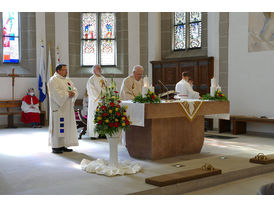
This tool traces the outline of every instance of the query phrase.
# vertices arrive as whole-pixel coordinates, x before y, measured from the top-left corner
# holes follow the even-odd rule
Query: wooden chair
[[[87,119],[82,116],[81,111],[82,110],[78,109],[76,111],[75,109],[76,121],[77,125],[77,129],[83,127],[83,128],[78,138],[78,139],[82,139],[82,135],[86,134],[87,126]]]

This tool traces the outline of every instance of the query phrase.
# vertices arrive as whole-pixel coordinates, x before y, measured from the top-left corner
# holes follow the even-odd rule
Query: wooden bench
[[[231,131],[231,124],[230,120],[222,119],[218,119],[219,124],[218,131],[220,133]],[[205,127],[206,127],[205,131],[209,130],[213,130],[214,129],[213,126],[213,119],[211,118],[205,118]]]
[[[246,128],[247,122],[264,123],[270,124],[274,124],[274,119],[264,118],[257,117],[253,116],[232,115],[230,116],[230,120],[232,123],[232,132],[234,135],[241,134],[245,134],[246,132]]]
[[[17,114],[21,114],[21,107],[22,101],[20,100],[0,100],[0,108],[5,108],[8,110],[5,112],[0,112],[0,115],[7,115],[8,117],[8,128],[15,128],[14,123],[13,116]],[[40,111],[40,123],[45,126],[46,122],[46,112],[44,111]],[[14,111],[15,108],[20,108],[20,110]],[[41,109],[41,105],[39,102],[39,106]]]

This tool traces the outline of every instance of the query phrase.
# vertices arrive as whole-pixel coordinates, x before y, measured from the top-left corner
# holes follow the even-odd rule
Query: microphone
[[[158,80],[158,81],[167,91],[168,92],[168,88],[163,84],[161,80]],[[167,97],[169,100],[169,95],[167,92]]]

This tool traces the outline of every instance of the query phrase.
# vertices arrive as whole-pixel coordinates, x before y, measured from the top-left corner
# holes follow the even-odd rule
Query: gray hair
[[[94,70],[95,70],[97,66],[101,66],[99,64],[95,64],[92,68],[91,70],[92,74],[94,74]]]
[[[134,73],[137,69],[138,68],[142,69],[143,72],[144,70],[143,66],[139,65],[135,65],[133,68],[132,73],[133,75],[133,71]]]

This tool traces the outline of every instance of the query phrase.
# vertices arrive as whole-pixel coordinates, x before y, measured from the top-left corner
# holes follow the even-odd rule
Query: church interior
[[[274,43],[274,13],[270,12],[12,12],[0,12],[1,43],[0,50],[0,195],[220,195],[256,195],[262,186],[274,182],[274,109],[273,85]],[[50,68],[54,70],[59,63],[67,64],[68,76],[80,93],[75,103],[75,109],[81,109],[87,82],[92,74],[91,69],[93,64],[100,64],[102,68],[102,75],[110,82],[112,78],[116,83],[119,91],[124,78],[131,74],[134,65],[142,65],[149,82],[155,89],[156,95],[175,89],[176,83],[180,81],[182,72],[188,71],[194,82],[193,89],[203,95],[210,93],[211,81],[213,77],[229,101],[220,106],[220,113],[209,112],[185,121],[193,131],[202,135],[202,146],[199,152],[165,156],[163,151],[159,151],[159,156],[135,156],[130,153],[121,138],[118,147],[119,162],[129,160],[138,163],[142,168],[139,173],[109,177],[94,173],[85,172],[81,168],[81,160],[86,159],[92,160],[109,158],[109,145],[107,139],[92,139],[86,134],[81,134],[78,147],[72,147],[73,152],[54,154],[48,145],[49,123],[49,109],[48,96],[40,105],[41,128],[35,128],[21,122],[21,101],[29,88],[34,88],[35,97],[39,97],[39,79],[42,67],[47,80]],[[177,178],[175,182],[164,185],[150,184],[146,179],[158,176],[193,171],[208,164],[214,167],[211,171],[218,169],[222,173],[196,178],[191,173],[188,182]],[[154,140],[156,147],[165,141],[159,131],[161,126],[151,123],[156,135]],[[255,163],[250,161],[260,154],[268,157],[269,163]],[[114,24],[106,26],[105,37],[103,31],[107,15],[112,16]],[[89,32],[91,26],[87,22],[93,19],[96,23],[94,34]],[[178,128],[166,136],[171,139],[179,132],[185,132]],[[16,34],[11,37],[7,35],[8,29],[14,29]],[[202,123],[196,128],[192,127],[198,119]],[[78,137],[83,129],[80,125],[77,132]],[[142,134],[135,132],[129,133],[134,137]],[[164,177],[171,181],[173,176]],[[165,108],[161,113],[169,113]],[[216,105],[212,110],[218,110]],[[194,141],[191,136],[188,141]],[[138,138],[134,144],[138,145]]]

